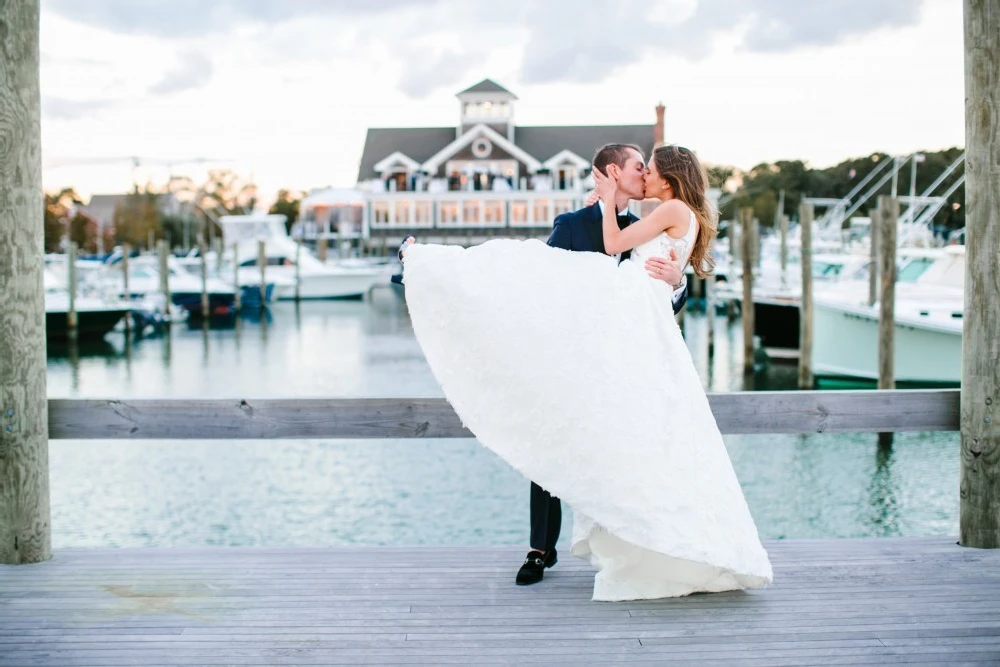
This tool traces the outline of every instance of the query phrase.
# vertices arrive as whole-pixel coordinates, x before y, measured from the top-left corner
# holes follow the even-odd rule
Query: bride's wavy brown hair
[[[707,198],[708,178],[706,171],[692,150],[674,145],[662,145],[654,149],[652,159],[659,173],[670,185],[676,198],[686,204],[694,213],[699,226],[694,246],[689,256],[689,261],[696,275],[703,278],[711,274],[715,264],[709,251],[710,243],[718,234],[717,212]]]

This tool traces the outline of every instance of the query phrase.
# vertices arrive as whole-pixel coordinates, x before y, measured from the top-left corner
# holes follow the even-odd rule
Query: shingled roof
[[[545,126],[515,127],[514,143],[542,163],[563,150],[569,150],[586,160],[591,160],[599,147],[609,143],[621,143],[639,145],[647,155],[652,150],[654,125],[620,125],[616,126]]]
[[[610,125],[606,126],[541,126],[515,127],[514,144],[542,163],[563,150],[569,150],[589,161],[600,146],[609,143],[629,143],[639,145],[647,155],[652,148],[654,125]],[[454,126],[433,128],[369,128],[367,135],[358,175],[358,182],[379,177],[373,166],[397,150],[421,164],[457,139]]]
[[[456,127],[416,128],[369,128],[367,134],[363,153],[359,167],[358,182],[378,177],[374,167],[381,160],[397,151],[420,163],[424,162],[456,139]]]
[[[511,92],[499,84],[488,78],[487,78],[458,93],[459,96],[468,93],[503,93],[516,98]]]

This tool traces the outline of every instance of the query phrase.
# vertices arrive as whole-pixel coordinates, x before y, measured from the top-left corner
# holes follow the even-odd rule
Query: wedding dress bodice
[[[668,257],[670,249],[674,249],[682,269],[686,264],[698,232],[698,222],[693,210],[690,214],[690,221],[688,229],[681,238],[673,238],[663,231],[652,239],[635,247],[632,252],[631,259],[641,264],[651,257]]]

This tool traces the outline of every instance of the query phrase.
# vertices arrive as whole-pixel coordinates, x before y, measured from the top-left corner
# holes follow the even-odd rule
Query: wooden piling
[[[123,290],[124,298],[131,303],[132,298],[129,281],[129,265],[131,250],[131,245],[125,242],[122,246],[123,257],[122,258]],[[131,312],[127,312],[124,318],[125,331],[127,336],[131,333],[132,329]]]
[[[869,275],[869,285],[868,306],[874,306],[878,299],[878,289],[879,259],[878,242],[880,234],[880,216],[877,208],[869,211],[870,225],[870,252]]]
[[[715,273],[711,273],[704,281],[705,289],[705,308],[707,328],[707,346],[709,359],[714,357],[714,345],[715,297],[716,277]]]
[[[36,563],[51,558],[51,525],[49,504],[48,415],[46,387],[46,337],[43,275],[43,211],[41,165],[39,67],[39,0],[24,0],[5,4],[0,13],[0,106],[0,305],[0,471],[0,564]]]
[[[743,294],[741,316],[743,326],[744,350],[744,373],[752,373],[754,366],[754,306],[752,293],[753,277],[753,249],[754,237],[753,228],[754,220],[752,208],[747,207],[740,210],[741,226],[741,253]]]
[[[322,263],[326,263],[327,259],[328,251],[328,241],[326,236],[321,236],[317,242],[317,250],[318,258]]]
[[[234,243],[232,247],[233,267],[233,280],[235,293],[234,298],[234,309],[238,314],[242,309],[242,287],[240,283],[239,274],[240,264],[239,260],[238,243]]]
[[[76,308],[76,298],[78,291],[78,281],[76,261],[77,253],[77,245],[74,241],[69,244],[67,259],[67,284],[68,296],[67,329],[69,337],[74,339],[78,334],[78,316]]]
[[[262,239],[258,241],[258,252],[257,263],[259,268],[260,274],[259,294],[260,300],[260,308],[263,309],[266,307],[266,267],[267,263],[266,248],[266,242]],[[298,286],[298,282],[295,284]]]
[[[208,276],[207,265],[207,246],[204,241],[200,241],[199,246],[201,287],[202,291],[201,294],[200,311],[203,321],[207,322],[210,314],[210,307],[207,283]]]
[[[157,244],[157,250],[159,266],[160,284],[160,290],[164,300],[164,306],[166,313],[170,312],[171,299],[170,282],[169,277],[170,273],[169,268],[169,248],[166,240],[160,240]]]
[[[813,336],[813,318],[812,231],[814,219],[814,204],[803,201],[799,208],[799,213],[801,248],[801,278],[799,350],[798,385],[800,389],[812,389],[815,383],[812,360]]]
[[[296,241],[295,268],[295,302],[298,303],[301,298],[301,272],[300,268],[301,264],[300,260],[301,258],[301,241]],[[325,263],[325,239],[320,239],[324,242],[323,245],[324,261]]]
[[[786,273],[788,256],[788,236],[789,220],[788,216],[784,214],[780,214],[779,218],[780,236],[780,258],[781,280],[782,287],[787,285],[787,277]]]
[[[154,250],[155,246],[155,235],[154,230],[150,229],[147,235],[147,251],[151,254]]]
[[[1000,416],[993,412],[1000,399],[1000,339],[997,335],[997,323],[1000,319],[1000,296],[996,293],[1000,274],[996,259],[1000,252],[1000,61],[1000,4],[995,0],[964,0],[966,145],[966,264],[961,405],[960,542],[964,546],[980,548],[1000,548]]]
[[[880,221],[878,246],[879,254],[879,289],[878,356],[878,389],[895,389],[894,363],[895,295],[897,229],[899,210],[899,199],[882,195],[878,199],[879,217]],[[883,432],[878,435],[879,446],[889,446],[892,442],[892,433]]]

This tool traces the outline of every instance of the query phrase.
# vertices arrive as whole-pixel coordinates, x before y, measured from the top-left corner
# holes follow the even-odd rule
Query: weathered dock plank
[[[556,664],[664,663],[675,665],[924,664],[971,665],[1000,664],[1000,551],[965,549],[950,538],[768,541],[776,582],[770,589],[651,601],[607,603],[591,602],[592,569],[567,555],[536,587],[514,587],[513,576],[522,554],[519,547],[62,550],[46,563],[0,568],[0,666],[139,665]]]

